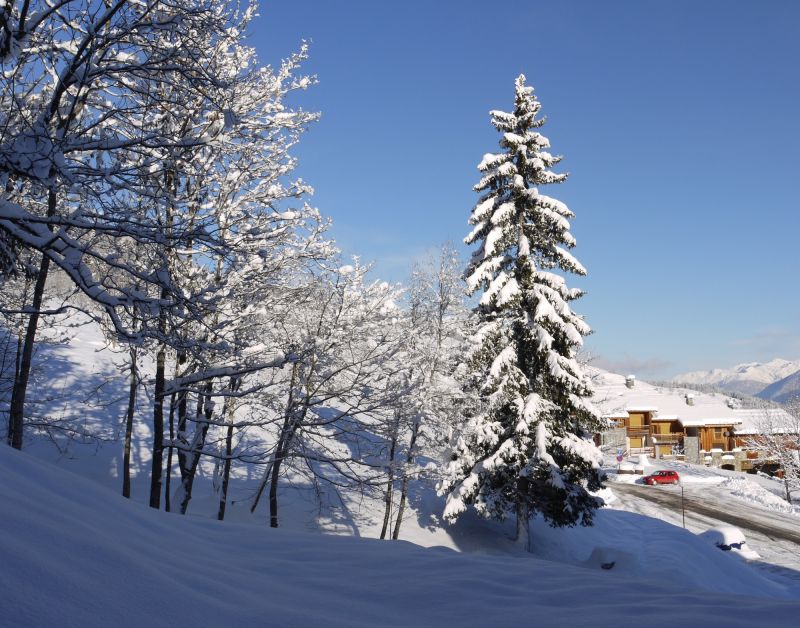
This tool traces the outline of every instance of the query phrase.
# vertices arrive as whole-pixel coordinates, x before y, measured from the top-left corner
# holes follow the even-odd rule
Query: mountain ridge
[[[787,403],[796,399],[800,402],[800,370],[782,379],[772,383],[766,387],[756,395],[760,398],[765,399],[779,403]]]
[[[774,399],[770,396],[761,396],[762,391],[783,380],[794,376],[798,376],[798,385],[800,385],[800,360],[788,360],[781,358],[777,358],[765,363],[755,362],[742,363],[728,369],[720,368],[686,373],[675,376],[670,381],[674,383],[695,384],[713,386],[726,391],[758,396],[767,399]]]

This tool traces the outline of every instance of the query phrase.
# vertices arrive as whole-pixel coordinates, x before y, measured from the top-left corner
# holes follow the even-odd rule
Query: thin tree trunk
[[[130,373],[129,396],[126,417],[123,458],[123,482],[122,493],[124,497],[130,498],[130,463],[133,422],[135,410],[136,395],[138,386],[137,351],[135,347],[131,347],[129,351],[130,359]]]
[[[223,520],[225,515],[229,478],[231,466],[232,443],[233,433],[233,426],[232,424],[227,427],[226,438],[225,457],[223,469],[223,473],[221,490],[218,514],[218,520]]]
[[[389,462],[387,472],[388,477],[385,495],[385,509],[383,523],[379,539],[385,539],[391,519],[391,513],[393,502],[394,476],[394,463],[399,430],[400,416],[399,410],[395,408],[395,421],[393,427],[390,443]]]
[[[284,423],[275,452],[274,459],[271,466],[269,479],[270,479],[269,503],[270,511],[270,527],[278,527],[278,503],[277,492],[280,467],[287,448],[286,444],[289,437],[288,434],[290,429],[292,408],[288,406],[287,411],[284,419]]]
[[[250,508],[250,512],[253,513],[257,507],[264,490],[269,482],[269,479],[271,475],[272,463],[267,466],[263,475],[261,479],[256,493],[254,497]]]
[[[277,495],[279,472],[284,453],[283,451],[276,451],[276,457],[272,469],[270,480],[269,502],[270,510],[270,527],[274,528],[278,528],[278,500]]]
[[[169,425],[169,440],[170,442],[166,469],[165,492],[165,511],[171,512],[172,495],[171,488],[171,472],[173,464],[173,459],[175,447],[175,413],[177,407],[178,415],[178,434],[185,428],[186,420],[187,395],[186,391],[182,389],[172,393],[170,400]],[[174,375],[174,379],[178,380],[182,374],[180,368],[187,360],[185,351],[179,351],[176,357]],[[187,368],[182,375],[185,375],[188,370]]]
[[[401,493],[392,537],[393,541],[398,539],[408,493],[411,467],[415,458],[415,448],[420,426],[420,418],[418,415],[413,424],[406,460],[405,471],[403,477],[401,488]]]
[[[234,432],[234,423],[235,405],[231,396],[226,401],[227,408],[225,409],[225,413],[228,424],[226,433],[225,450],[225,456],[218,514],[218,520],[223,520],[225,515],[228,488],[231,465],[233,430]],[[229,388],[232,394],[238,389],[238,378],[231,378]]]
[[[176,403],[176,394],[173,392],[170,397],[169,424],[169,443],[167,461],[165,473],[165,488],[164,492],[165,504],[165,510],[171,513],[171,471],[173,463],[173,458],[175,431],[175,427],[174,423]],[[178,368],[176,363],[176,377]]]
[[[50,259],[43,253],[33,292],[32,307],[25,334],[17,374],[14,383],[9,413],[9,420],[8,441],[11,446],[21,450],[23,442],[24,414],[25,401],[30,377],[33,351],[43,297],[49,270]],[[48,201],[47,218],[54,217],[56,209],[56,197],[55,190],[50,189],[48,193]]]
[[[294,439],[294,438],[304,421],[308,410],[308,405],[304,404],[302,412],[298,417],[293,412],[287,417],[287,421],[284,432],[279,440],[279,444],[271,471],[269,500],[270,506],[270,527],[278,527],[278,494],[279,474],[282,463],[287,456]]]
[[[283,437],[287,431],[290,413],[293,406],[294,392],[297,377],[298,363],[294,363],[290,380],[289,393],[285,410],[284,419],[284,424],[280,434],[279,441],[276,447],[276,456],[278,451],[282,447]],[[251,505],[250,512],[253,513],[257,507],[264,490],[269,482],[275,461],[274,457],[272,462],[265,471],[256,494]]]
[[[530,521],[529,513],[527,505],[521,501],[516,504],[516,536],[515,540],[520,547],[525,549],[523,551],[530,553],[532,549],[531,545],[529,525]]]
[[[204,418],[199,420],[198,424],[195,428],[194,436],[191,445],[191,450],[187,457],[187,466],[184,478],[182,480],[182,497],[180,501],[180,513],[185,515],[188,509],[189,503],[192,497],[193,483],[207,434],[213,414],[213,408],[209,401],[213,386],[212,382],[208,382],[205,387],[203,404],[198,404],[198,415],[201,407]]]
[[[162,482],[163,454],[163,440],[164,420],[163,411],[165,384],[165,373],[166,351],[165,346],[162,342],[156,357],[156,372],[154,390],[153,439],[152,461],[151,468],[150,507],[160,509]]]

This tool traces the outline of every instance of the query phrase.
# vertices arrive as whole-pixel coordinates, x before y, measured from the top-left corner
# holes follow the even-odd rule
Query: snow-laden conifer
[[[540,192],[542,186],[562,182],[568,177],[550,170],[561,160],[549,152],[549,140],[538,132],[545,118],[539,118],[540,104],[522,74],[517,78],[514,113],[491,111],[491,121],[502,135],[500,153],[486,154],[478,167],[482,176],[475,189],[481,196],[468,221],[474,227],[464,243],[477,246],[466,270],[469,294],[482,292],[477,309],[478,324],[473,340],[469,385],[475,388],[476,402],[464,432],[455,443],[441,488],[447,495],[445,518],[452,521],[471,504],[484,516],[503,519],[509,512],[516,512],[518,538],[529,547],[528,520],[538,512],[553,526],[589,524],[600,502],[589,492],[600,487],[599,452],[587,437],[599,421],[590,401],[591,385],[575,356],[590,328],[570,305],[583,291],[571,288],[557,271],[585,275],[587,271],[569,251],[576,243],[569,230],[572,211],[563,203]]]

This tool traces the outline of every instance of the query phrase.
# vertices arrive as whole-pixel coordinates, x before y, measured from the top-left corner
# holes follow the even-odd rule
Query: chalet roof
[[[740,425],[742,422],[733,417],[725,417],[723,418],[702,418],[698,419],[694,418],[680,419],[683,426],[686,427],[698,427],[721,426],[731,426]]]
[[[784,409],[767,408],[762,409],[738,409],[734,411],[734,415],[741,421],[741,427],[736,429],[736,433],[742,435],[753,435],[768,431],[778,434],[787,433],[786,426],[791,426],[793,423],[790,415]]]
[[[727,406],[728,396],[721,394],[704,393],[679,387],[657,386],[638,380],[631,389],[626,386],[625,377],[597,369],[590,369],[595,390],[594,403],[604,415],[622,410],[658,412],[658,418],[664,420],[668,415],[681,419],[694,419],[734,417],[734,411]],[[686,394],[694,394],[692,406],[686,403]]]
[[[769,422],[781,424],[790,418],[783,409],[733,409],[727,405],[731,398],[721,393],[705,393],[679,387],[653,385],[638,379],[631,389],[626,384],[626,377],[591,367],[589,371],[595,389],[594,404],[606,418],[626,418],[629,412],[654,412],[653,421],[668,421],[678,420],[685,426],[693,427],[710,426],[734,426],[737,434],[759,434],[759,426]],[[686,403],[687,395],[693,396],[693,406]]]

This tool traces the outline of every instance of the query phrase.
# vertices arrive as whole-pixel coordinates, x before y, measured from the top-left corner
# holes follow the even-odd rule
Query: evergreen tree
[[[444,517],[452,521],[471,504],[484,516],[502,519],[510,512],[516,512],[518,540],[529,549],[528,518],[539,512],[553,526],[591,525],[593,512],[602,502],[589,493],[600,486],[600,454],[588,436],[600,421],[588,398],[592,395],[590,383],[575,356],[590,328],[568,305],[583,293],[570,287],[553,269],[585,276],[585,268],[567,251],[575,245],[568,220],[574,216],[565,204],[538,191],[540,186],[563,182],[567,176],[550,171],[561,159],[548,153],[549,141],[536,130],[546,121],[537,117],[541,106],[522,74],[516,80],[515,112],[491,111],[491,121],[501,134],[502,153],[487,154],[478,167],[483,175],[475,190],[482,194],[468,221],[475,227],[464,243],[478,245],[466,270],[469,294],[481,291],[467,386],[475,391],[475,404],[464,433],[456,440],[440,491],[448,493]]]

